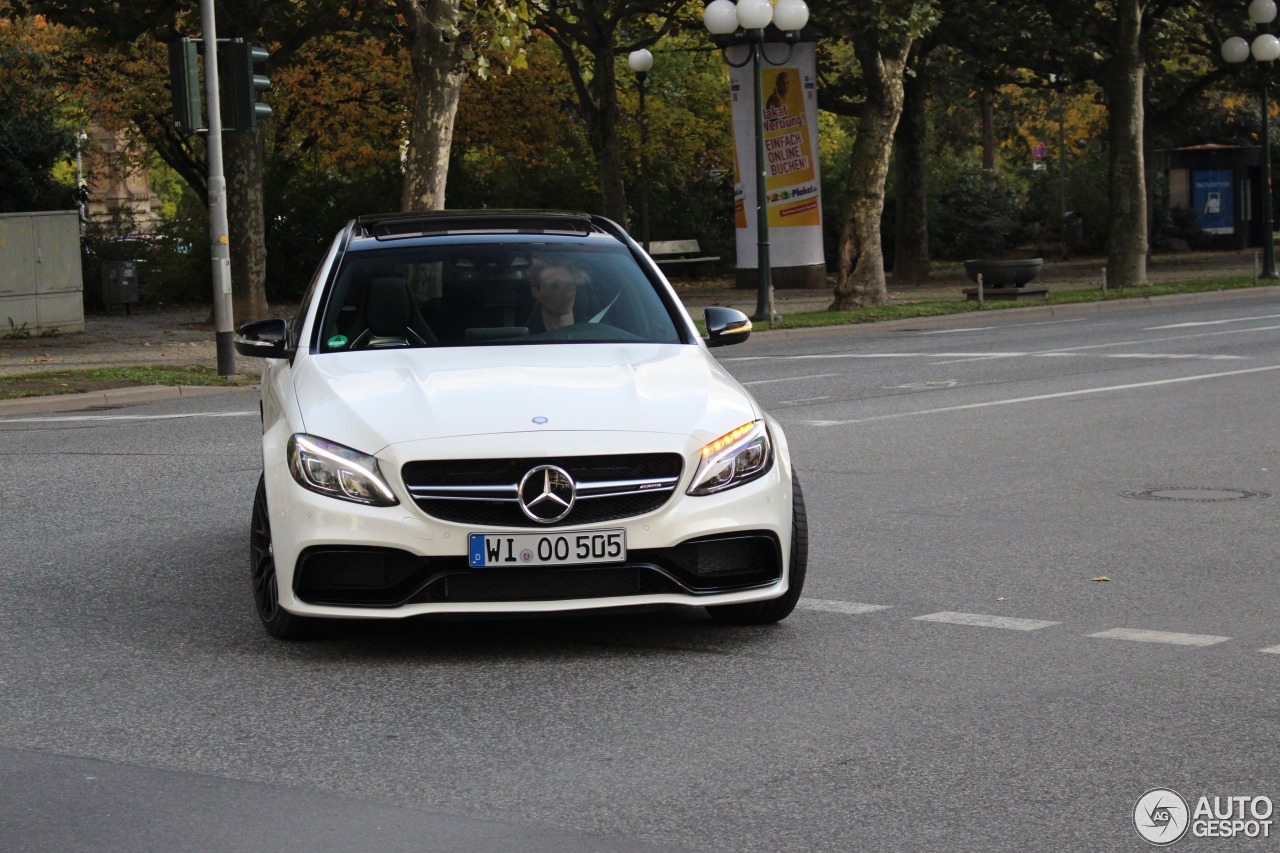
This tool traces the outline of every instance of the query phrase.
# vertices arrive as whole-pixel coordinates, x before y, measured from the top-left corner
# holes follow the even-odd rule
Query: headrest
[[[365,308],[365,318],[373,335],[377,337],[402,336],[413,320],[413,297],[406,279],[398,277],[377,277],[370,280]]]

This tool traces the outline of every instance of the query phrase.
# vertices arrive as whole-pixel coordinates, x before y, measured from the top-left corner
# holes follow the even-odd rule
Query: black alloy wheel
[[[765,624],[780,621],[790,615],[800,598],[807,570],[808,537],[807,514],[799,479],[793,469],[792,477],[793,499],[793,519],[789,568],[789,586],[787,592],[778,598],[757,602],[710,606],[705,608],[714,621],[724,624],[741,625]]]
[[[252,514],[250,537],[251,567],[254,599],[258,613],[267,632],[278,639],[301,639],[314,634],[315,620],[294,615],[280,607],[268,509],[266,500],[265,477],[261,476],[257,487]]]

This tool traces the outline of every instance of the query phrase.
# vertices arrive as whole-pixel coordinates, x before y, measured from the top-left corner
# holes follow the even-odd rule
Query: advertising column
[[[811,42],[794,44],[789,61],[782,66],[762,65],[770,254],[774,285],[783,288],[826,288],[818,156],[815,45]],[[756,176],[753,169],[742,170],[742,164],[755,164],[755,132],[752,67],[749,61],[744,67],[731,69],[735,147],[735,205],[738,287],[749,288],[757,286],[757,231],[755,214]],[[745,45],[729,49],[733,65],[748,57]],[[782,55],[788,47],[781,43],[769,43],[764,46],[768,55]]]

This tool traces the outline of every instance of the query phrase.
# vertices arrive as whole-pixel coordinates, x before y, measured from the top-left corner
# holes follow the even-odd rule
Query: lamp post
[[[641,242],[645,251],[649,252],[650,242],[649,203],[649,180],[647,150],[648,138],[645,108],[645,86],[647,75],[653,64],[653,54],[645,48],[630,52],[628,59],[629,68],[636,74],[638,89],[638,112],[641,136],[640,160],[641,164],[641,204],[640,208],[641,228]]]
[[[773,322],[774,316],[770,308],[772,283],[770,265],[764,111],[762,84],[762,63],[780,67],[790,59],[790,45],[799,39],[800,31],[808,21],[809,12],[805,0],[777,0],[776,5],[767,0],[713,0],[704,10],[704,24],[730,65],[738,69],[751,62],[754,76],[753,101],[755,128],[756,201],[758,249],[758,289],[756,310],[751,320]],[[783,33],[788,43],[787,56],[777,62],[769,58],[765,50],[765,29],[771,23]],[[739,64],[729,59],[726,48],[737,44],[749,45],[748,57]]]
[[[87,133],[80,131],[75,134],[76,146],[75,152],[76,160],[76,196],[78,205],[79,225],[80,232],[83,236],[85,231],[86,215],[86,206],[85,202],[86,190],[83,174],[82,146],[87,139]]]
[[[1057,90],[1059,135],[1058,156],[1058,170],[1060,197],[1061,239],[1062,261],[1069,260],[1070,242],[1068,231],[1068,218],[1067,183],[1068,162],[1065,135],[1065,96],[1066,78],[1060,74],[1049,73],[1050,84]]]
[[[1272,64],[1280,55],[1280,39],[1270,33],[1270,25],[1278,15],[1275,0],[1252,0],[1248,8],[1248,14],[1256,29],[1256,35],[1251,44],[1242,37],[1231,37],[1222,44],[1222,56],[1228,63],[1237,64],[1245,62],[1251,54],[1259,67],[1259,88],[1262,118],[1262,164],[1263,190],[1262,194],[1263,224],[1262,244],[1263,254],[1262,277],[1272,279],[1280,278],[1277,272],[1274,243],[1269,117],[1270,105],[1269,87]]]

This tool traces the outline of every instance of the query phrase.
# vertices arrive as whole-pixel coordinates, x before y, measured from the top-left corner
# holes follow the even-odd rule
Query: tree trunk
[[[1107,90],[1110,160],[1110,212],[1107,271],[1109,281],[1118,286],[1147,285],[1148,224],[1143,145],[1143,99],[1145,68],[1142,41],[1142,0],[1122,0],[1118,4],[1116,42]]]
[[[983,170],[990,173],[994,173],[996,166],[996,136],[994,124],[994,95],[989,86],[984,85],[979,94],[980,106],[982,161]]]
[[[929,258],[926,183],[926,116],[927,82],[924,78],[924,63],[917,60],[914,64],[916,74],[905,79],[902,115],[896,132],[895,155],[897,203],[895,229],[894,281],[902,283],[923,282],[929,278],[931,270]]]
[[[626,228],[629,223],[620,144],[617,132],[619,113],[614,51],[610,43],[594,52],[594,73],[589,84],[592,104],[582,104],[589,138],[597,166],[597,174],[601,189],[603,214]]]
[[[840,239],[839,264],[833,302],[828,310],[849,310],[870,305],[887,304],[888,298],[880,230],[888,169],[895,132],[903,107],[903,76],[910,40],[887,50],[863,36],[855,35],[855,52],[862,69],[866,96],[860,116],[847,183],[847,209]]]
[[[260,128],[250,132],[229,132],[223,134],[224,168],[227,187],[228,231],[232,288],[233,317],[236,324],[269,316],[265,290],[266,255],[263,186],[263,153]]]
[[[414,101],[401,202],[402,210],[438,210],[444,208],[450,151],[461,87],[467,73],[462,36],[458,35],[460,22],[459,0],[416,0],[412,3],[413,19],[413,36],[411,48],[411,66],[414,78]]]

